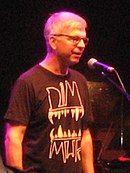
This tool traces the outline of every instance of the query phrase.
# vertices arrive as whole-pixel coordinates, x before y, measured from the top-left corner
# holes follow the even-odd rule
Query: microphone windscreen
[[[88,63],[88,67],[91,69],[95,68],[94,65],[97,61],[95,58],[90,58],[92,59],[89,59]]]

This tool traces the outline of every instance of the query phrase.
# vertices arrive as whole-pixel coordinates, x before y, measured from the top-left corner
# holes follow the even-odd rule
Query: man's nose
[[[81,39],[77,45],[79,47],[85,48],[86,45],[85,44],[83,39]]]

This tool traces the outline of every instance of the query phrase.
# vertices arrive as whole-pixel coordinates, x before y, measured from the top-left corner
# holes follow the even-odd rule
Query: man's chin
[[[72,60],[73,63],[78,63],[80,61],[81,55],[74,55],[71,60]]]
[[[73,60],[69,63],[72,65],[77,65],[75,64],[79,63],[80,59],[75,59],[77,60]]]

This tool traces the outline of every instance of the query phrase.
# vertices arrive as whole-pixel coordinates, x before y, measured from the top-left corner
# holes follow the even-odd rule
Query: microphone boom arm
[[[109,79],[107,80],[109,81],[122,93],[130,103],[130,96],[126,90],[120,77],[117,71],[114,69],[115,72],[121,85],[122,86],[119,85],[113,80],[104,72],[102,72],[102,74],[105,78]]]

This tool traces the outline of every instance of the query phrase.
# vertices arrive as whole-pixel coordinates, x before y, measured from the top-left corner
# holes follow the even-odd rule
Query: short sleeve
[[[11,97],[10,97],[8,109],[5,115],[5,121],[11,121],[15,123],[26,125],[28,123],[30,114],[31,114],[31,110],[33,102],[32,103],[33,97],[33,93],[31,88],[31,84],[28,83],[24,80],[19,78],[16,82],[11,93]]]

